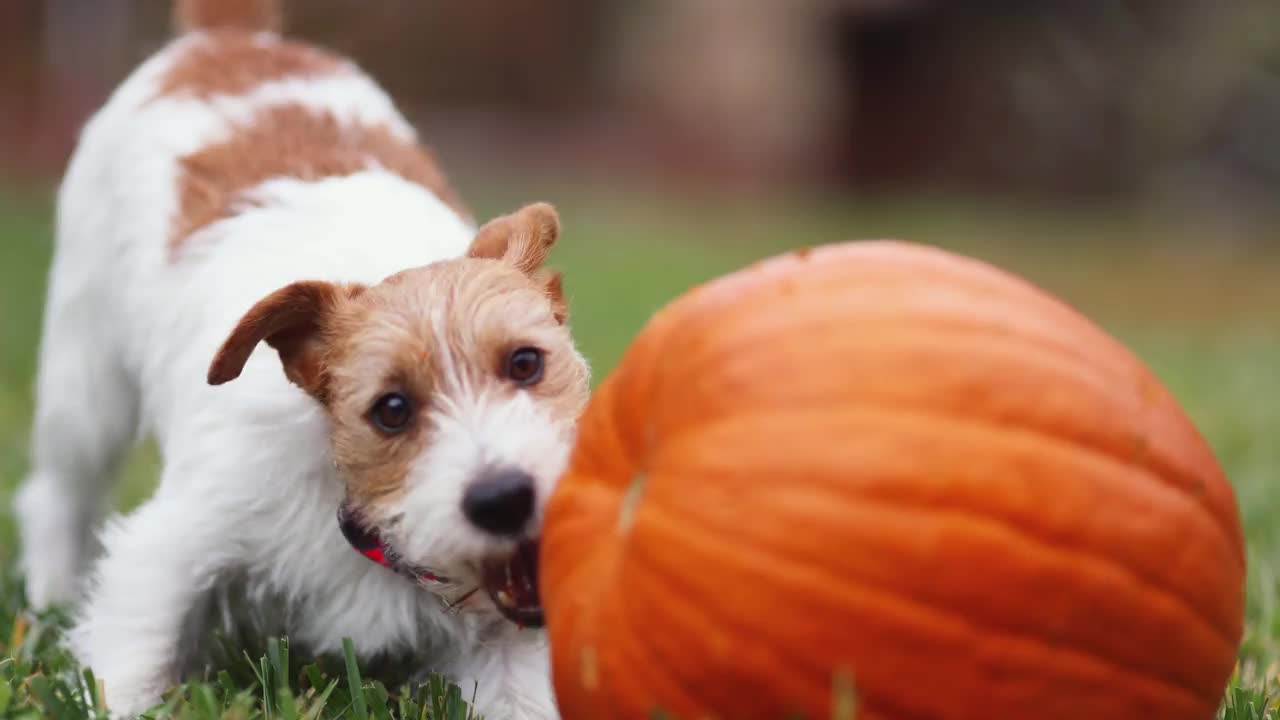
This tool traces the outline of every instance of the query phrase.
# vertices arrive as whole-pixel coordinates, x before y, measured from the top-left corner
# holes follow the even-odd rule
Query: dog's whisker
[[[461,607],[465,602],[479,591],[480,587],[476,586],[451,602],[447,600],[445,602],[446,611],[457,613],[461,612]]]

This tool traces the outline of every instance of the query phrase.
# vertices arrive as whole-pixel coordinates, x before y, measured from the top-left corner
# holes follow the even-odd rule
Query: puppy
[[[555,717],[537,587],[537,536],[545,500],[564,464],[588,387],[588,368],[571,339],[559,275],[541,267],[559,233],[555,210],[537,203],[477,227],[388,97],[353,65],[320,49],[280,39],[278,7],[268,0],[178,0],[176,39],[136,69],[85,127],[59,192],[56,245],[40,354],[32,471],[16,499],[32,604],[81,602],[69,643],[103,681],[110,711],[123,717],[144,710],[199,663],[209,630],[287,633],[295,645],[316,653],[335,652],[349,636],[363,660],[444,673],[477,695],[477,710],[492,720]],[[154,435],[164,459],[160,487],[138,510],[92,533],[121,450],[142,433]]]

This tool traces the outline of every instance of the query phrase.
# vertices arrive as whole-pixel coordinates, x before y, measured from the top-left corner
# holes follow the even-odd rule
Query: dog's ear
[[[548,256],[559,235],[559,219],[556,210],[548,203],[534,203],[523,207],[512,213],[492,219],[479,229],[467,253],[471,257],[503,260],[530,275],[539,269]]]
[[[543,287],[551,304],[556,322],[562,325],[568,320],[568,304],[564,294],[562,273],[544,268],[536,272],[533,277],[534,281]]]
[[[546,203],[535,203],[489,221],[479,229],[467,253],[469,257],[501,260],[515,266],[544,288],[551,303],[556,320],[562,324],[567,320],[568,308],[563,289],[563,281],[560,273],[542,267],[559,235],[560,228],[558,215],[554,207]]]
[[[209,368],[207,378],[210,385],[220,385],[238,377],[256,346],[264,341],[278,352],[286,375],[289,380],[323,402],[327,397],[326,374],[323,357],[326,332],[339,306],[357,296],[365,287],[357,285],[342,285],[318,281],[304,281],[291,284],[274,292],[258,302],[244,315],[216,354]]]

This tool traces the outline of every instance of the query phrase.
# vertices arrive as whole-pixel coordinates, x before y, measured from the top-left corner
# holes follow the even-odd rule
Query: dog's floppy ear
[[[513,265],[530,276],[541,266],[548,256],[559,235],[559,218],[554,208],[548,203],[534,203],[523,207],[512,213],[492,219],[479,229],[467,253],[469,257],[498,259]]]
[[[501,260],[516,267],[544,288],[551,303],[556,320],[562,324],[567,320],[568,308],[564,295],[562,277],[560,273],[542,267],[559,235],[560,228],[558,215],[554,207],[546,203],[534,203],[523,207],[512,213],[490,220],[479,229],[467,253],[469,257]]]
[[[342,285],[319,281],[304,281],[291,284],[274,292],[258,302],[244,315],[216,354],[208,371],[207,381],[212,385],[220,385],[238,377],[256,346],[264,341],[278,352],[287,378],[321,401],[326,399],[326,374],[323,361],[325,332],[340,304],[358,295],[364,286]]]

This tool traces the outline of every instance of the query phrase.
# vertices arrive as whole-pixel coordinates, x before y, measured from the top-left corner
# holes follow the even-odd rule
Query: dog
[[[539,202],[477,224],[390,98],[350,60],[283,36],[277,0],[176,0],[174,39],[135,69],[84,127],[58,192],[55,244],[39,358],[31,470],[16,498],[29,600],[37,608],[66,602],[77,609],[67,640],[77,657],[100,677],[111,714],[132,716],[160,702],[165,691],[201,665],[214,630],[287,634],[294,646],[319,654],[339,652],[350,637],[361,660],[444,674],[475,695],[476,710],[492,720],[556,717],[537,581],[537,541],[544,504],[564,466],[589,389],[589,368],[570,332],[561,274],[543,266],[560,230],[555,209]],[[98,528],[114,465],[143,434],[155,438],[163,460],[160,485],[144,505]]]

